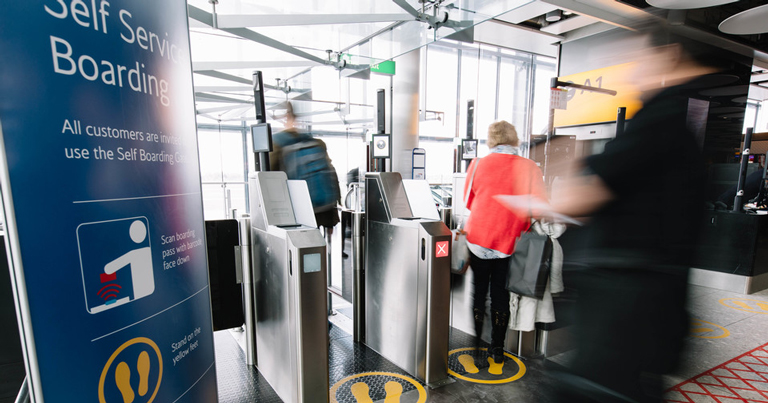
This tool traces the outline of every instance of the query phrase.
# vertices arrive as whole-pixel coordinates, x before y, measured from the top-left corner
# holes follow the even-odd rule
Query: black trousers
[[[473,308],[478,309],[485,312],[487,294],[490,286],[491,304],[491,309],[497,311],[509,313],[510,294],[506,289],[507,270],[509,262],[509,258],[495,259],[482,259],[470,252],[470,265],[473,271],[474,283]]]
[[[574,374],[639,402],[660,402],[662,391],[660,375],[675,370],[689,325],[685,307],[687,280],[687,270],[671,270],[667,271],[623,268],[608,269],[603,268],[587,270],[574,277],[571,283],[578,291],[575,328],[577,339],[578,351],[572,370]],[[571,402],[604,401],[597,398],[586,398],[582,395],[557,400]],[[576,384],[576,390],[568,391],[577,395],[584,394],[589,388],[582,390]]]

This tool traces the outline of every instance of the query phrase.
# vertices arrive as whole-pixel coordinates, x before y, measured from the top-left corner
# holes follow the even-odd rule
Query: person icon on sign
[[[150,246],[145,246],[128,252],[108,263],[104,267],[105,274],[110,275],[125,267],[130,266],[134,294],[132,299],[135,300],[144,297],[153,293],[155,288],[151,250]],[[136,220],[131,225],[129,229],[131,240],[137,244],[143,243],[147,236],[147,228],[144,222],[140,220]]]

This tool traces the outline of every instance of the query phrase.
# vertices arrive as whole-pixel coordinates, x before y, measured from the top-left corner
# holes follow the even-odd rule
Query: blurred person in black
[[[568,373],[559,374],[557,402],[662,402],[661,375],[675,370],[689,327],[689,320],[685,309],[688,271],[693,254],[704,202],[704,166],[700,148],[686,123],[689,98],[698,96],[709,74],[715,73],[723,67],[723,61],[707,47],[673,34],[666,28],[655,23],[640,30],[649,44],[637,61],[639,83],[643,92],[644,107],[629,122],[624,133],[607,144],[603,153],[586,158],[582,163],[582,174],[567,180],[553,197],[552,207],[555,211],[576,217],[590,217],[587,221],[587,244],[579,261],[579,271],[572,281],[578,292],[576,307],[576,335],[578,352]]]

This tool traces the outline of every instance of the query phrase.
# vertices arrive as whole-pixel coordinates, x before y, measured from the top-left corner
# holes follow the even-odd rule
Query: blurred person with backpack
[[[296,117],[294,113],[292,104],[288,101],[287,105],[285,129],[273,136],[273,150],[270,154],[270,170],[286,172],[288,179],[305,180],[307,183],[318,228],[323,226],[328,236],[331,232],[334,226],[340,221],[337,206],[340,200],[340,191],[338,179],[336,172],[327,153],[325,142],[314,138],[308,133],[299,132],[294,126]]]

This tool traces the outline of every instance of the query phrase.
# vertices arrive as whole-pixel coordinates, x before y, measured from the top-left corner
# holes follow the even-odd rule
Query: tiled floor
[[[709,332],[694,333],[689,337],[683,360],[684,365],[675,373],[665,379],[668,387],[673,387],[690,379],[698,379],[699,375],[714,369],[744,354],[757,349],[757,354],[764,350],[759,348],[768,344],[768,290],[749,295],[692,286],[689,295],[689,310],[691,317],[706,322],[699,328],[713,329]],[[692,395],[688,401],[673,394],[668,395],[670,401],[696,402],[705,401],[768,402],[768,395],[763,393],[756,399],[742,400],[737,396],[715,400],[708,396],[700,396]]]
[[[340,307],[331,330],[330,375],[334,401],[341,403],[374,402],[506,402],[510,401],[544,403],[553,401],[549,394],[553,382],[547,374],[561,365],[567,366],[573,356],[572,351],[550,358],[530,358],[517,360],[510,354],[502,368],[495,368],[487,363],[485,356],[476,357],[466,351],[457,351],[449,356],[449,366],[453,372],[450,384],[434,389],[403,379],[407,374],[363,345],[351,342],[351,321],[343,316],[350,311]],[[692,325],[682,365],[676,372],[665,377],[665,387],[671,388],[717,367],[753,350],[768,352],[758,348],[768,344],[768,290],[749,296],[691,285],[689,292],[689,313],[695,321]],[[238,333],[220,332],[217,336],[217,367],[221,402],[262,401],[280,401],[254,369],[245,369],[242,359],[242,351],[230,339],[225,343],[221,341]],[[668,401],[697,402],[731,401],[736,402],[767,401],[759,385],[751,390],[736,390],[745,396],[751,396],[752,400],[741,399],[732,392],[731,400],[699,393],[687,400],[681,398],[678,390],[670,391]],[[463,332],[451,330],[450,349],[455,350],[470,346],[472,338]],[[224,365],[237,367],[251,375],[243,378],[226,374]],[[219,349],[226,347],[241,357],[223,363]],[[385,372],[391,375],[361,376],[345,381],[350,376],[369,372]],[[242,387],[232,384],[232,379],[243,382]],[[705,385],[705,389],[719,390],[711,385]],[[227,383],[222,382],[222,377],[228,378]],[[725,379],[732,383],[738,381]]]
[[[768,402],[768,373],[762,374],[763,369],[768,370],[768,347],[760,349],[768,343],[768,289],[750,296],[691,285],[689,295],[689,312],[695,321],[684,354],[683,365],[674,373],[665,377],[665,386],[671,388],[680,385],[667,396],[670,402]],[[402,403],[416,402],[423,398],[428,402],[527,402],[544,403],[552,401],[548,394],[552,384],[549,376],[552,366],[567,365],[573,354],[569,352],[546,359],[523,359],[518,362],[508,357],[499,374],[491,373],[499,368],[492,368],[483,357],[472,359],[470,366],[460,350],[450,356],[450,367],[456,374],[476,379],[472,382],[452,374],[453,383],[434,389],[406,380],[404,372],[363,345],[351,342],[351,321],[342,315],[350,311],[341,307],[331,330],[330,384],[336,387],[335,399],[339,402],[385,402],[398,401]],[[215,334],[219,401],[228,403],[251,402],[280,402],[279,398],[258,371],[245,365],[243,351],[237,339],[242,340],[242,332],[222,331]],[[471,346],[471,337],[455,329],[451,333],[450,346],[452,350]],[[340,382],[346,377],[367,372],[385,372],[391,375],[357,377],[353,382]],[[526,370],[519,378],[506,383],[477,383],[477,379],[484,381],[508,380],[518,376],[522,367]],[[755,365],[754,374],[733,365]],[[13,402],[12,396],[1,396],[0,403]],[[765,366],[749,361],[765,359]],[[474,375],[468,372],[473,365],[478,369]],[[12,380],[3,375],[1,383],[8,383]],[[720,370],[724,368],[731,371],[731,375]],[[747,380],[750,387],[741,387]],[[399,393],[399,400],[391,400]]]

